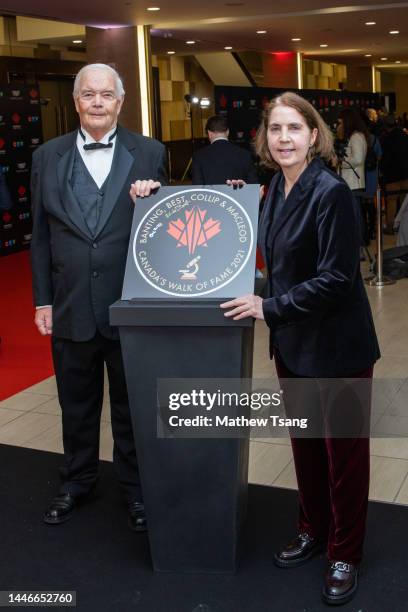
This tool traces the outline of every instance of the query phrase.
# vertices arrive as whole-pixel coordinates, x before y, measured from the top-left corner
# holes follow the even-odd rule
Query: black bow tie
[[[109,142],[106,144],[100,142],[96,142],[83,145],[83,149],[86,150],[94,150],[112,148],[113,144],[112,140],[116,137],[117,133],[117,128],[109,138]],[[79,132],[83,140],[85,141],[85,136],[82,131],[83,130],[79,129]]]

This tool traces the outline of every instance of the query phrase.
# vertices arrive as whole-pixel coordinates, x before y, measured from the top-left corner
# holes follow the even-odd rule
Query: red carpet
[[[28,250],[16,254],[0,257],[0,279],[1,284],[0,299],[0,401],[54,374],[51,356],[50,338],[41,337],[34,325],[34,311],[32,302],[31,283],[31,274]]]

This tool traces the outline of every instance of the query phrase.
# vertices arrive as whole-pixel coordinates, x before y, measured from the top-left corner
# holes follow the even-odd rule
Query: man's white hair
[[[115,82],[115,93],[118,98],[123,97],[125,93],[122,80],[117,71],[109,65],[101,63],[96,63],[92,64],[89,64],[80,69],[76,76],[74,83],[73,92],[73,97],[75,98],[79,96],[80,92],[80,88],[81,80],[85,73],[89,71],[93,71],[98,70],[106,72],[110,74],[114,78]]]

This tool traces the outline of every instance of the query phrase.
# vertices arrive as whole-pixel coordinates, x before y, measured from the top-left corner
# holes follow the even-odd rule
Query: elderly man
[[[134,205],[128,191],[132,185],[132,196],[144,197],[166,180],[166,159],[164,146],[157,141],[128,131],[117,124],[125,93],[121,79],[115,70],[105,64],[90,64],[81,69],[75,80],[73,96],[80,123],[79,130],[47,142],[34,153],[32,171],[33,226],[32,249],[33,290],[36,309],[35,322],[41,335],[52,335],[52,348],[63,426],[64,461],[60,471],[62,480],[59,492],[46,509],[43,519],[47,524],[59,524],[71,518],[79,500],[86,500],[96,484],[99,452],[99,434],[104,385],[104,364],[108,373],[112,428],[114,441],[113,462],[128,505],[130,527],[135,530],[146,530],[146,524],[119,340],[117,330],[109,326],[108,307],[120,297]]]

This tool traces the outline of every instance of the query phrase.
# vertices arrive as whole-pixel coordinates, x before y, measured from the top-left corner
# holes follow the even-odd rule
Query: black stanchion
[[[376,238],[377,256],[377,274],[374,276],[366,278],[365,281],[368,285],[380,288],[387,285],[395,284],[396,281],[383,275],[383,240],[382,221],[381,190],[379,187],[376,192],[377,210],[377,234]]]

